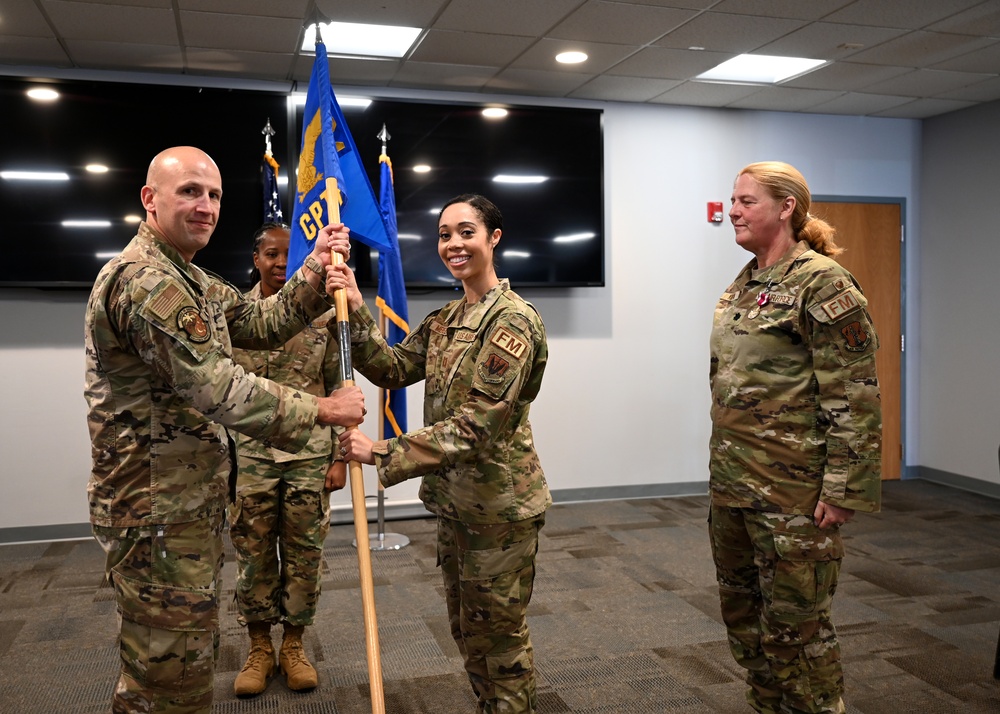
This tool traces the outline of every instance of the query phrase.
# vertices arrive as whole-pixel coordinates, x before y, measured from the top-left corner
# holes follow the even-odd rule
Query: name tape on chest
[[[527,351],[527,343],[505,328],[501,327],[494,334],[490,341],[494,345],[505,351],[518,359],[522,358]]]

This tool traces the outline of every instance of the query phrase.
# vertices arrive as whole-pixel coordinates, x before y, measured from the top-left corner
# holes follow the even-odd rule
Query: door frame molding
[[[907,201],[906,197],[837,195],[829,194],[812,194],[811,202],[828,203],[854,203],[895,204],[900,206],[901,239],[900,254],[900,332],[903,342],[903,348],[900,353],[900,431],[903,448],[901,457],[900,480],[906,480],[920,477],[914,468],[909,465],[910,443],[908,436],[908,386],[907,375],[908,371],[907,318],[907,271],[910,240],[907,222]]]

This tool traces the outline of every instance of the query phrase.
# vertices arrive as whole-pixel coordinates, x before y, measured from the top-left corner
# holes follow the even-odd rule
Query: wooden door
[[[880,343],[876,361],[882,402],[883,432],[882,480],[900,479],[902,467],[902,417],[901,248],[901,205],[897,203],[859,203],[814,201],[810,211],[837,228],[836,242],[846,250],[836,259],[855,276],[869,302],[869,308]]]

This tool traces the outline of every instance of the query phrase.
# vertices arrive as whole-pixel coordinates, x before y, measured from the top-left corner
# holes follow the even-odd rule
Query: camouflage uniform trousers
[[[329,458],[325,457],[279,463],[240,455],[236,499],[229,511],[230,535],[237,557],[236,599],[242,624],[249,622],[287,622],[292,625],[305,626],[313,623],[321,588],[322,553],[329,526],[329,494],[324,487]]]
[[[113,714],[161,713],[178,714],[208,714],[212,707],[214,673],[219,643],[219,576],[223,563],[223,516],[221,512],[212,517],[187,523],[141,526],[124,528],[93,526],[94,535],[106,553],[106,571],[114,587],[119,616],[121,669],[112,704]]]
[[[748,670],[748,702],[758,711],[766,714],[843,713],[845,709],[842,699],[844,687],[839,645],[830,612],[844,550],[839,528],[819,530],[810,516],[762,512],[758,510],[712,506],[710,516],[711,543],[719,584],[722,616],[727,628],[730,647],[736,662]]]
[[[485,714],[518,714],[534,712],[537,705],[533,652],[526,617],[526,611],[532,595],[539,532],[545,521],[545,513],[526,520],[496,524],[470,524],[442,517],[438,518],[438,563],[442,570],[451,632],[465,661],[465,668],[478,700],[478,712]]]

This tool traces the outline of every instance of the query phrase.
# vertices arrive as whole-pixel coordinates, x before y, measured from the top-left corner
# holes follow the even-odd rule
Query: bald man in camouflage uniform
[[[359,430],[347,430],[340,436],[347,459],[376,464],[381,483],[388,487],[414,477],[423,477],[419,496],[438,521],[438,563],[442,570],[451,629],[478,700],[478,711],[487,714],[527,714],[537,707],[533,653],[526,616],[533,588],[539,531],[552,501],[533,442],[528,411],[540,388],[548,354],[544,325],[536,310],[493,273],[492,251],[501,233],[499,210],[483,197],[465,195],[452,200],[442,211],[439,251],[446,258],[445,230],[456,235],[448,243],[457,255],[474,255],[480,264],[467,273],[463,262],[452,273],[461,276],[467,295],[433,312],[399,344],[390,347],[383,339],[348,270],[336,269],[348,279],[352,352],[359,371],[381,388],[396,389],[424,379],[424,428],[372,444]],[[481,252],[484,234],[492,238],[489,249]]]
[[[219,169],[207,154],[192,147],[174,147],[154,157],[141,196],[147,215],[132,242],[98,274],[86,311],[86,391],[94,465],[88,489],[93,532],[107,554],[107,574],[113,585],[120,618],[121,671],[111,708],[114,713],[158,712],[207,714],[211,709],[215,657],[218,644],[218,579],[223,560],[222,527],[233,464],[232,441],[226,429],[244,432],[292,452],[305,446],[316,422],[354,424],[363,414],[363,396],[351,388],[323,398],[285,388],[245,372],[231,360],[232,345],[261,348],[283,342],[331,307],[322,288],[327,243],[346,253],[348,233],[326,228],[306,266],[290,280],[279,298],[249,304],[236,288],[190,264],[196,252],[207,244],[218,218],[222,192]]]
[[[859,285],[841,265],[797,239],[790,225],[801,215],[812,231],[832,229],[783,196],[776,200],[752,180],[755,168],[738,180],[732,213],[739,244],[758,254],[727,289],[716,306],[711,345],[712,431],[711,444],[711,543],[719,581],[722,614],[735,660],[748,671],[748,701],[755,710],[769,714],[844,713],[840,646],[831,619],[831,605],[844,552],[839,526],[856,511],[877,511],[880,503],[881,410],[874,358],[878,343]],[[762,170],[784,176],[791,167],[767,164]],[[761,239],[770,230],[778,231],[769,242]]]

